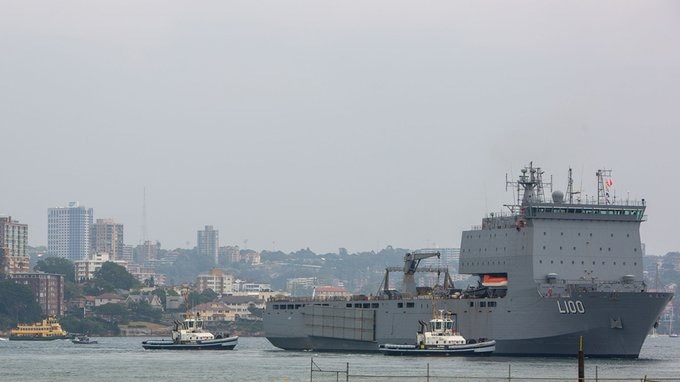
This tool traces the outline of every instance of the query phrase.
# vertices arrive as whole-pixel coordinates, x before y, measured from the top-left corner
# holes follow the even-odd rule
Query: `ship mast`
[[[597,196],[597,204],[611,204],[614,202],[610,198],[610,190],[613,185],[613,181],[611,177],[611,170],[599,169],[596,173],[598,185]]]
[[[573,183],[572,168],[569,168],[568,173],[568,179],[567,192],[569,203],[569,204],[573,204],[573,196],[576,195],[580,195],[580,193],[582,192],[578,191],[573,191]],[[580,196],[577,198],[577,202],[581,203],[580,202]]]
[[[530,162],[529,166],[522,169],[518,181],[508,181],[506,176],[506,192],[509,186],[515,186],[517,190],[517,200],[515,205],[504,205],[509,208],[513,214],[518,213],[521,209],[521,207],[534,203],[541,203],[545,202],[544,187],[549,186],[552,193],[552,175],[549,182],[543,182],[542,178],[544,171],[539,167],[533,167],[533,162]]]

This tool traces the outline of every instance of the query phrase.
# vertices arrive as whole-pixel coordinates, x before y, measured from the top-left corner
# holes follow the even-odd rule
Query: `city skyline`
[[[24,2],[7,3],[0,15],[0,99],[3,151],[0,212],[29,225],[29,245],[48,245],[46,209],[74,200],[94,209],[95,218],[110,218],[124,225],[127,244],[137,244],[145,238],[160,241],[164,249],[194,247],[197,230],[209,224],[218,229],[223,244],[289,252],[308,247],[316,252],[365,251],[391,246],[404,248],[459,247],[462,233],[513,200],[512,190],[505,191],[506,173],[512,180],[529,161],[552,175],[555,188],[565,191],[568,168],[573,168],[576,189],[596,195],[595,170],[611,169],[618,198],[645,199],[648,206],[641,233],[648,255],[680,250],[680,238],[675,233],[679,179],[672,171],[680,164],[675,154],[680,135],[680,43],[679,4],[661,1],[622,3],[616,1],[548,3],[544,2],[464,3],[437,0],[423,4],[381,0],[332,4],[303,0],[290,3],[214,3],[195,8],[174,0],[157,3],[88,3],[69,1],[36,5]]]

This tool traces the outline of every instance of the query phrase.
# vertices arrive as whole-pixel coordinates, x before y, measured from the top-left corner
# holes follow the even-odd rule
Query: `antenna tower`
[[[613,185],[613,182],[611,178],[611,170],[599,169],[596,173],[598,185],[597,196],[597,204],[611,204],[612,202],[610,199],[610,189]]]
[[[573,204],[573,196],[576,195],[580,195],[580,193],[582,192],[578,191],[573,191],[573,183],[572,168],[569,168],[568,173],[568,177],[567,194],[569,202],[569,204]],[[577,198],[577,202],[580,202],[580,196]]]

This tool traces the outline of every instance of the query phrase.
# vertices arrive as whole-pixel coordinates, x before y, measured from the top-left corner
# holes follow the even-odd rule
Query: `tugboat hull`
[[[495,350],[495,341],[488,341],[474,344],[457,345],[436,347],[426,347],[422,348],[415,345],[384,344],[379,346],[379,351],[385,355],[416,356],[466,356],[489,355]]]
[[[230,337],[221,339],[199,341],[188,343],[177,343],[170,340],[151,340],[143,341],[142,345],[144,349],[157,350],[230,350],[234,349],[238,341],[238,336],[234,337]]]

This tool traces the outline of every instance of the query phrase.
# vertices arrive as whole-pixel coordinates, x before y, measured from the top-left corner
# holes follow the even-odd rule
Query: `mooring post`
[[[347,362],[346,365],[346,381],[348,382],[349,380],[349,362]]]
[[[430,366],[428,362],[427,364],[427,379],[426,377],[427,382],[429,382],[430,378]]]
[[[511,382],[511,364],[508,364],[508,382]]]
[[[579,342],[578,363],[578,378],[579,382],[585,382],[584,371],[584,356],[582,344],[582,336],[580,336]]]
[[[313,358],[312,356],[310,359],[310,382],[313,382],[313,367],[314,363]]]

